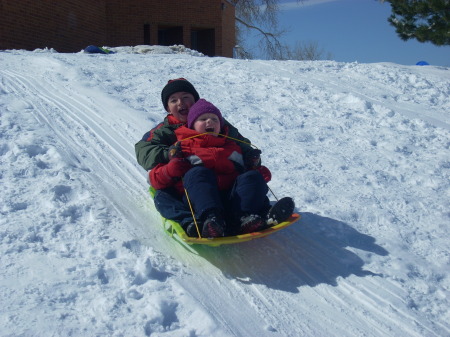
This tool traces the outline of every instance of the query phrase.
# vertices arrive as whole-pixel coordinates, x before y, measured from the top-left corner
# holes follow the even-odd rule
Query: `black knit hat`
[[[168,82],[161,92],[161,97],[165,110],[167,110],[168,102],[169,97],[173,94],[177,92],[186,92],[192,94],[196,103],[200,98],[198,93],[194,87],[190,82],[183,78],[177,78],[179,79],[169,80]]]

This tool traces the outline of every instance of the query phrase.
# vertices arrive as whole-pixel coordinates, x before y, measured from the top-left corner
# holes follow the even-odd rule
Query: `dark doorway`
[[[183,28],[180,26],[159,26],[158,29],[158,44],[161,45],[167,46],[174,45],[183,44]]]
[[[150,37],[150,24],[144,24],[144,43],[145,45],[149,45],[151,44]]]
[[[215,33],[214,29],[197,29],[193,28],[191,31],[191,49],[197,50],[205,55],[210,56],[215,56]]]

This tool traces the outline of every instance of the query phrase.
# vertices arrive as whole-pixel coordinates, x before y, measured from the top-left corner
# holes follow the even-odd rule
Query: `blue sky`
[[[403,41],[397,35],[394,28],[386,21],[391,13],[390,4],[374,0],[305,0],[299,3],[295,1],[285,1],[281,0],[279,22],[280,26],[289,30],[285,35],[283,39],[285,43],[293,45],[298,41],[303,42],[315,41],[325,54],[331,53],[332,59],[337,61],[352,62],[356,61],[361,63],[390,62],[408,65],[412,65],[424,60],[433,65],[444,66],[450,66],[450,46],[438,47],[430,43],[420,43],[415,40]]]

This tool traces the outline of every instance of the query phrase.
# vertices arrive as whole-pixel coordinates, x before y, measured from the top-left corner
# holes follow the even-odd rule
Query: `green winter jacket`
[[[160,163],[166,163],[169,161],[168,152],[169,147],[174,144],[177,140],[174,130],[185,124],[170,124],[169,118],[166,116],[162,122],[154,128],[145,134],[139,142],[135,144],[135,152],[138,163],[146,170],[150,170]],[[228,136],[242,141],[244,142],[237,141],[237,144],[241,147],[243,156],[245,157],[246,153],[252,149],[252,147],[249,140],[241,135],[237,129],[225,120],[225,124],[229,129]]]

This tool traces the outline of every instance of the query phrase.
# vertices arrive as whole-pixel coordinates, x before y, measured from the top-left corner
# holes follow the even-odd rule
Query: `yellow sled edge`
[[[267,236],[272,234],[282,229],[291,225],[295,222],[299,220],[301,216],[297,213],[293,213],[289,219],[279,224],[261,231],[238,235],[214,238],[205,238],[189,237],[180,225],[180,224],[174,221],[163,218],[165,223],[170,225],[170,227],[164,229],[171,235],[171,229],[175,232],[178,237],[184,242],[190,245],[198,244],[203,245],[214,246],[218,246],[226,244],[233,244],[240,243]]]

